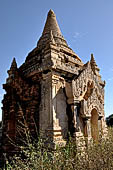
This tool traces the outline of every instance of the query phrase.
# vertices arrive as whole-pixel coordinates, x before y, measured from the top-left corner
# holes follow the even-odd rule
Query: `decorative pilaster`
[[[80,129],[79,118],[80,106],[80,102],[78,100],[74,100],[74,113],[73,118],[74,122],[75,132],[79,131]]]
[[[44,73],[41,81],[41,99],[39,113],[39,129],[41,134],[45,134],[43,136],[45,135],[46,138],[47,132],[46,134],[48,127],[50,130],[50,126],[51,128],[53,123],[52,118],[52,105],[51,107],[52,102],[51,104],[52,98],[52,76],[50,71],[49,73],[45,74]]]
[[[68,120],[66,112],[67,105],[66,104],[66,97],[64,91],[64,78],[60,77],[59,75],[53,74],[52,77],[52,106],[53,122],[53,141],[55,144],[59,144],[64,145],[66,144],[66,140],[68,131]]]
[[[98,119],[98,125],[99,137],[102,137],[102,117],[104,116],[99,116]]]

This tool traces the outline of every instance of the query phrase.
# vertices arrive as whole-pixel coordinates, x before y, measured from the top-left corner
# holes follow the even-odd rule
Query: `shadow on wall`
[[[61,132],[63,139],[66,139],[67,138],[68,128],[68,119],[66,111],[67,107],[66,96],[64,92],[64,88],[60,87],[60,88],[57,92],[57,93],[54,98],[53,101],[54,112],[53,115],[54,119],[54,123],[53,125],[56,130],[61,130]]]
[[[55,129],[60,130],[61,128],[61,134],[64,140],[65,139],[68,137],[68,132],[73,137],[74,132],[75,134],[76,129],[74,123],[75,125],[74,119],[73,121],[74,116],[74,112],[72,111],[72,107],[70,106],[73,106],[67,103],[67,98],[65,92],[65,88],[60,87],[60,88],[57,92],[57,93],[54,98],[53,101],[54,111],[53,115],[54,113],[54,125]],[[79,114],[78,117],[79,119]]]
[[[99,134],[98,127],[98,113],[96,109],[93,109],[91,112],[91,132],[92,138],[96,141],[98,141]]]

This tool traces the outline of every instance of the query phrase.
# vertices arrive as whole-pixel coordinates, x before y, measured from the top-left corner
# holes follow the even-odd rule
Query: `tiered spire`
[[[14,77],[14,75],[17,70],[17,66],[16,59],[14,57],[13,60],[11,64],[11,66],[9,70],[7,72],[9,76],[6,82],[9,83],[10,81],[11,83],[10,78]]]
[[[49,9],[51,10],[48,12],[47,20],[46,21],[42,35],[43,35],[51,31],[52,31],[53,35],[57,34],[62,35],[59,27],[56,19],[55,12],[54,14],[53,10]]]
[[[91,58],[90,62],[92,70],[94,71],[94,73],[100,77],[99,73],[100,69],[98,67],[94,58],[94,56],[95,55],[91,54]]]
[[[48,13],[46,22],[44,28],[42,35],[39,40],[37,44],[39,48],[40,47],[41,47],[47,44],[47,41],[50,40],[50,34],[52,33],[54,39],[56,44],[61,44],[67,46],[68,46],[66,41],[62,35],[62,34],[58,25],[55,14],[53,11],[54,10],[50,10]]]
[[[13,71],[17,70],[17,66],[16,59],[14,57],[11,65],[10,70]]]
[[[100,69],[98,67],[94,58],[94,56],[95,55],[91,54],[91,58],[90,62],[92,66],[93,67],[97,70],[99,71]]]

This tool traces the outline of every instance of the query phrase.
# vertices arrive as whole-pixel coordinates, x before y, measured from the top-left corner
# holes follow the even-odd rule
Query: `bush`
[[[21,146],[21,151],[20,155],[16,155],[11,159],[11,163],[7,162],[6,164],[7,170],[58,170],[107,170],[112,170],[113,168],[113,130],[111,127],[109,130],[108,136],[106,139],[102,139],[99,143],[94,143],[90,145],[82,152],[83,151],[77,149],[75,143],[71,139],[66,146],[62,148],[58,147],[54,151],[49,147],[45,147],[45,142],[40,139],[37,143],[36,141],[32,143],[29,139],[25,145]]]

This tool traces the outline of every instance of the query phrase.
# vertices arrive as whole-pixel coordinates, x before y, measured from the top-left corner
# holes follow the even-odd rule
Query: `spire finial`
[[[91,60],[90,61],[91,67],[93,71],[96,75],[100,76],[99,73],[100,69],[98,67],[94,58],[94,56],[95,55],[91,54]]]
[[[13,60],[11,64],[10,70],[14,71],[15,70],[17,69],[17,65],[16,60],[14,57]]]
[[[43,30],[42,35],[39,40],[37,44],[37,46],[42,48],[43,47],[46,45],[48,40],[49,40],[51,32],[52,30],[52,35],[54,38],[56,45],[57,43],[60,44],[67,46],[68,46],[66,41],[62,35],[61,31],[60,30],[59,26],[56,19],[56,16],[52,9],[50,9],[48,13],[45,25]]]
[[[94,56],[92,52],[91,55],[91,60],[94,60]]]
[[[56,17],[54,12],[51,8],[48,13],[48,16],[51,16]]]
[[[14,76],[16,69],[17,71],[17,66],[16,59],[14,57],[13,60],[11,64],[11,66],[9,70],[6,72],[10,75],[9,76],[8,80],[7,78],[7,82],[8,84],[9,80],[10,77],[11,79],[12,75]]]
[[[44,29],[42,35],[43,35],[51,31],[52,29],[53,35],[57,33],[57,34],[61,35],[61,32],[57,22],[55,14],[51,8],[48,13],[47,18]]]
[[[90,61],[91,65],[94,65],[92,66],[97,67],[96,61],[95,61],[93,53],[91,55],[91,60]]]
[[[90,59],[91,62],[95,62],[94,56],[92,52],[91,55],[91,61]]]

